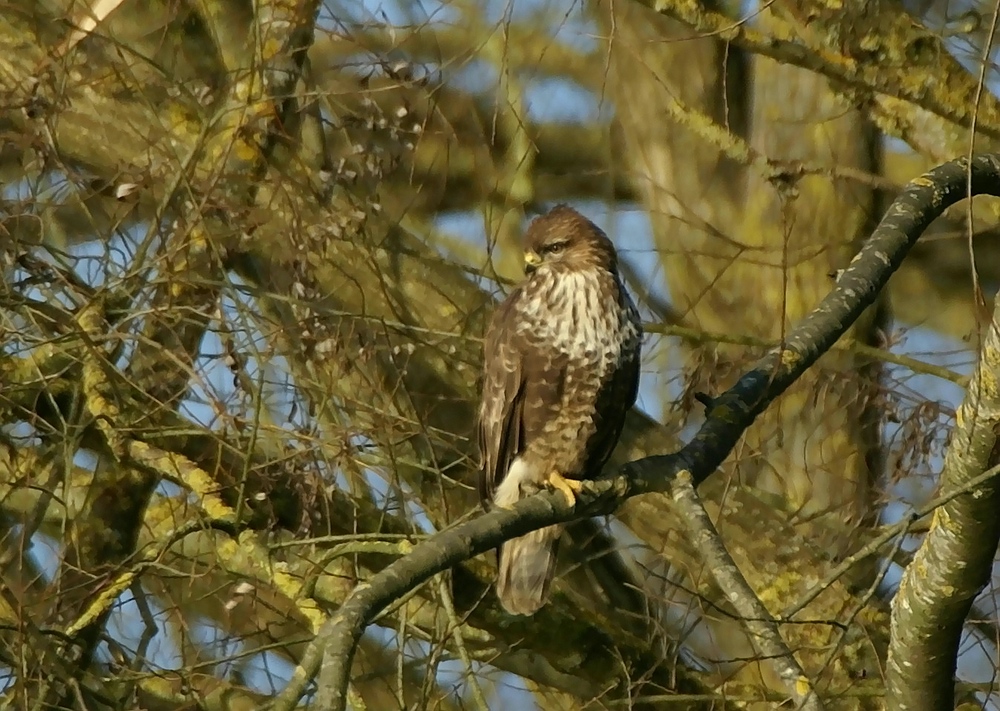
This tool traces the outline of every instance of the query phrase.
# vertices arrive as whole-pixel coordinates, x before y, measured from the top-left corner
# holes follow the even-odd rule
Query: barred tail
[[[497,594],[503,608],[509,613],[517,615],[531,615],[540,609],[548,599],[550,586],[553,576],[561,526],[549,526],[508,541],[499,548],[499,573],[497,581]]]

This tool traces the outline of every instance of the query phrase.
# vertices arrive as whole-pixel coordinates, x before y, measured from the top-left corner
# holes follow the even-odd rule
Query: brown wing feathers
[[[479,474],[479,491],[482,504],[488,509],[496,487],[506,474],[521,445],[523,432],[522,418],[524,394],[524,382],[521,364],[521,352],[512,341],[509,314],[515,294],[512,294],[493,317],[484,342],[484,378],[479,427],[479,442],[482,460],[482,467]]]

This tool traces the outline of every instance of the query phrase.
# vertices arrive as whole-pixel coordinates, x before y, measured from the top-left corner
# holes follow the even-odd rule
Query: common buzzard
[[[531,222],[524,239],[526,278],[497,309],[486,333],[483,388],[479,417],[479,439],[483,466],[478,484],[484,507],[506,507],[546,486],[560,490],[573,505],[582,479],[597,478],[620,437],[626,414],[637,397],[642,330],[639,315],[620,279],[615,248],[609,238],[593,223],[568,206],[560,205]],[[547,601],[562,526],[549,526],[504,543],[499,550],[498,597],[504,609],[513,614],[532,615]]]

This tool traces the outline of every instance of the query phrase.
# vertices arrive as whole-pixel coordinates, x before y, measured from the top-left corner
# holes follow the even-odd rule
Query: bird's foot
[[[576,505],[576,495],[580,493],[583,489],[583,482],[575,479],[567,479],[557,472],[553,472],[550,476],[548,482],[551,487],[563,494],[566,499],[569,506],[572,507]]]

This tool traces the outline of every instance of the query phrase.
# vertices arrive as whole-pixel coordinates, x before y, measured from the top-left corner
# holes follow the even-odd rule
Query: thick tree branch
[[[977,81],[948,52],[940,38],[921,27],[894,6],[891,10],[883,10],[880,3],[868,3],[880,9],[865,11],[868,16],[881,15],[879,29],[868,33],[864,39],[844,34],[840,23],[851,22],[857,27],[868,27],[868,21],[858,21],[858,7],[847,12],[841,4],[817,14],[811,27],[820,36],[798,36],[793,40],[760,32],[750,22],[738,21],[709,9],[706,3],[689,0],[636,0],[644,5],[681,21],[698,33],[728,41],[750,52],[818,73],[833,81],[854,100],[865,99],[882,129],[905,140],[925,138],[926,111],[957,127],[971,128],[974,118],[977,132],[995,139],[1000,138],[1000,109],[994,99],[985,96],[982,105],[975,102]],[[954,154],[959,145],[956,140],[949,153]],[[814,9],[824,3],[810,3]]]
[[[996,514],[1000,501],[1000,483],[993,477],[935,510],[929,532],[906,570],[893,603],[887,677],[889,708],[901,710],[950,707],[954,704],[956,663],[964,623],[975,598],[989,581],[1000,535],[1000,521]],[[986,471],[996,467],[1000,454],[1000,298],[982,344],[980,360],[956,419],[956,423],[943,467],[940,486],[944,494],[959,490]]]
[[[511,510],[493,512],[439,533],[365,583],[360,584],[309,647],[290,684],[280,696],[276,708],[292,709],[322,664],[319,698],[321,707],[344,710],[352,657],[364,628],[393,600],[458,562],[496,547],[499,543],[539,527],[576,518],[611,513],[624,499],[643,493],[670,490],[679,471],[688,470],[696,486],[705,480],[725,459],[745,429],[778,396],[838,340],[876,297],[930,223],[951,205],[966,196],[982,194],[1000,195],[1000,155],[986,154],[969,161],[964,159],[949,162],[912,181],[895,201],[849,267],[842,272],[833,291],[789,335],[784,346],[772,349],[730,389],[713,401],[704,424],[690,442],[674,454],[647,457],[626,465],[618,476],[588,484],[575,510],[566,506],[555,493],[546,492],[522,501]]]

